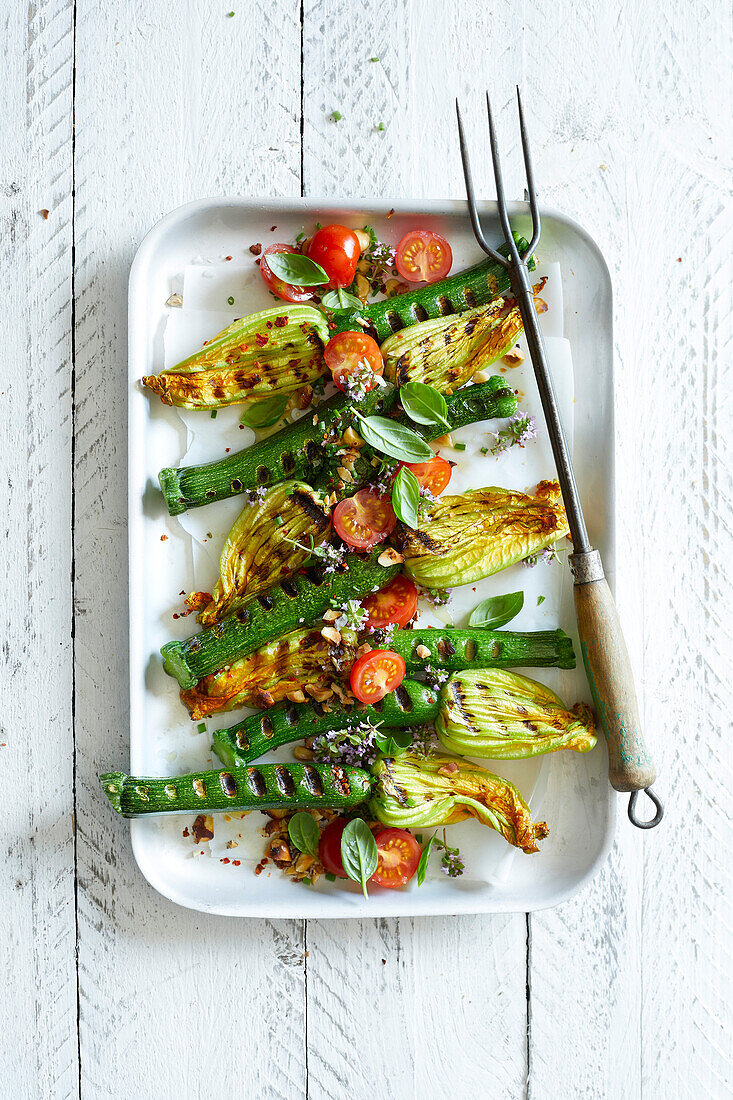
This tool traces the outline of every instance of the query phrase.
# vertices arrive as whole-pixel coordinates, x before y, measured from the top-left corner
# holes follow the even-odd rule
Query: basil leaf
[[[298,812],[290,819],[288,830],[291,841],[299,851],[313,855],[317,855],[320,835],[318,827],[312,816],[304,812]]]
[[[268,268],[275,277],[295,286],[315,286],[324,285],[329,282],[329,277],[323,267],[300,253],[292,253],[283,252],[267,254],[264,258]]]
[[[254,403],[250,406],[246,407],[240,418],[240,422],[253,429],[270,427],[276,423],[283,415],[287,406],[289,397],[284,395],[273,397]]]
[[[341,856],[344,869],[349,878],[361,883],[364,896],[368,898],[367,889],[367,881],[374,873],[378,864],[378,853],[376,843],[371,831],[365,821],[359,817],[348,823],[343,832],[341,842]]]
[[[364,307],[362,302],[359,298],[352,294],[343,290],[328,290],[321,298],[321,304],[324,308],[335,311],[344,310],[362,310]]]
[[[385,734],[380,732],[375,734],[375,742],[378,748],[385,756],[394,757],[402,754],[409,750],[413,742],[413,734],[409,731],[401,731],[395,730]]]
[[[447,418],[448,414],[447,404],[443,395],[435,388],[427,384],[413,381],[403,384],[399,391],[399,398],[405,412],[414,422],[425,425],[441,425],[450,431],[451,425]]]
[[[401,461],[410,462],[428,461],[434,457],[434,453],[427,443],[411,429],[397,422],[381,416],[362,417],[357,411],[356,415],[359,423],[359,433],[370,446],[383,453]]]
[[[497,629],[510,621],[521,611],[524,601],[524,593],[520,591],[500,596],[491,597],[481,602],[472,612],[469,619],[469,625],[483,629]]]
[[[392,506],[397,517],[410,528],[417,529],[419,522],[418,514],[419,502],[419,483],[417,478],[411,470],[404,466],[399,470],[392,489]]]
[[[417,883],[418,887],[422,885],[425,879],[430,855],[435,842],[436,834],[433,834],[423,849],[416,873]]]

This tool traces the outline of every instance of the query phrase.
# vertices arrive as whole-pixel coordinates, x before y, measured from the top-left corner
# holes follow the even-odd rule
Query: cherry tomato
[[[421,849],[417,840],[408,831],[397,828],[388,828],[376,833],[375,840],[377,845],[379,862],[376,870],[370,880],[377,885],[389,888],[403,887],[415,875],[421,856]]]
[[[382,376],[384,369],[384,361],[378,344],[369,336],[362,332],[346,331],[337,334],[329,340],[324,351],[324,359],[331,372],[335,385],[342,391],[346,391],[345,380],[366,366],[376,375]],[[363,391],[368,393],[377,383],[367,377]]]
[[[262,253],[260,265],[260,272],[269,289],[283,300],[296,303],[310,300],[318,288],[314,287],[302,287],[289,284],[273,275],[266,261],[267,254],[286,253],[298,253],[297,249],[289,245],[280,243],[271,245]]]
[[[438,496],[447,486],[451,478],[452,468],[449,462],[440,456],[423,463],[401,463],[414,473],[419,483],[420,487],[429,490],[434,496]]]
[[[346,819],[338,818],[331,822],[325,829],[320,837],[318,851],[320,861],[327,872],[342,878],[348,877],[344,870],[341,855],[341,838],[347,823]]]
[[[382,649],[376,649],[365,654],[357,660],[352,668],[350,676],[350,687],[355,696],[363,703],[375,703],[399,686],[406,673],[406,665],[404,659],[394,651]]]
[[[367,628],[380,629],[392,624],[402,628],[412,619],[417,609],[418,595],[418,588],[411,579],[401,574],[380,590],[366,597],[361,605],[368,613]]]
[[[447,240],[438,234],[427,230],[413,230],[405,235],[399,242],[396,249],[395,264],[401,276],[409,282],[434,282],[448,275],[452,265],[452,252]]]
[[[358,238],[352,230],[342,225],[335,224],[322,227],[313,236],[307,250],[308,257],[323,267],[329,277],[328,288],[347,287],[353,282],[361,250]]]
[[[348,546],[358,550],[370,549],[384,540],[392,531],[397,523],[389,494],[380,494],[376,489],[366,488],[358,491],[355,495],[340,502],[334,510],[332,521],[337,534]]]

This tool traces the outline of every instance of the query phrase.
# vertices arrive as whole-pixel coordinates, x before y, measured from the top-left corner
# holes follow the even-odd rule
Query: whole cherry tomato
[[[342,225],[334,224],[323,227],[316,232],[308,245],[307,254],[309,258],[323,267],[329,277],[328,287],[332,288],[347,287],[353,282],[361,250],[358,238],[352,230]]]

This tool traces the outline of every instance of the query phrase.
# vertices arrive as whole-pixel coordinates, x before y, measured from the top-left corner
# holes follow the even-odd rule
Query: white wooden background
[[[0,1088],[2,1098],[300,1098],[655,1098],[731,1096],[731,1032],[724,1018],[725,975],[730,975],[729,881],[730,699],[730,419],[725,419],[724,367],[730,367],[731,233],[725,129],[730,113],[730,16],[726,0],[448,0],[3,0],[0,95],[0,411],[5,625],[0,662],[0,796],[6,833],[0,882],[3,1006]],[[543,200],[577,218],[598,239],[612,270],[616,295],[619,600],[637,666],[667,814],[663,827],[643,835],[621,820],[616,846],[596,881],[561,908],[532,915],[324,923],[239,921],[184,912],[156,895],[135,868],[126,833],[100,798],[96,773],[127,758],[126,655],[126,279],[137,243],[159,217],[185,200],[217,194],[452,197],[462,195],[452,98],[460,93],[472,131],[482,125],[480,92],[494,92],[514,194],[520,191],[512,98],[514,82],[523,84]],[[475,158],[477,178],[488,196],[488,165]]]

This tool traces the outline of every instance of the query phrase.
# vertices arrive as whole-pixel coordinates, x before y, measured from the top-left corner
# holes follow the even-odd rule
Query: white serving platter
[[[394,244],[410,227],[431,226],[450,239],[456,272],[480,259],[463,202],[397,205],[300,200],[211,199],[189,204],[169,214],[144,238],[131,269],[129,297],[129,448],[130,740],[131,772],[140,775],[176,774],[219,765],[209,748],[211,730],[234,723],[244,712],[232,712],[210,721],[201,732],[178,699],[177,683],[164,674],[158,648],[171,637],[186,637],[197,629],[193,617],[182,619],[183,593],[213,586],[222,541],[243,504],[240,497],[169,518],[156,478],[161,467],[210,460],[246,446],[254,437],[239,425],[238,409],[221,410],[215,420],[207,413],[183,413],[165,406],[141,387],[139,379],[179,360],[233,319],[271,304],[248,246],[289,240],[318,223],[372,224],[381,239]],[[391,892],[374,887],[367,902],[356,885],[321,881],[314,889],[294,883],[270,864],[259,877],[253,871],[263,854],[262,815],[216,815],[213,841],[196,846],[189,834],[194,815],[132,821],[132,846],[142,873],[159,892],[181,905],[207,912],[244,916],[329,918],[530,910],[555,905],[572,894],[599,869],[611,843],[616,805],[606,777],[607,757],[602,738],[591,754],[558,753],[531,761],[493,762],[486,766],[514,781],[530,802],[535,819],[547,819],[551,832],[538,855],[517,854],[496,833],[470,821],[449,828],[449,842],[459,846],[466,863],[465,875],[451,880],[441,873],[435,856],[425,884]],[[591,538],[601,551],[612,587],[614,571],[612,290],[605,262],[594,242],[578,225],[555,211],[544,210],[539,272],[549,276],[543,296],[551,308],[541,317],[567,435],[573,440],[576,471]],[[522,408],[537,417],[538,441],[495,458],[480,454],[496,424],[473,425],[453,435],[467,450],[440,452],[460,462],[450,490],[494,484],[525,490],[556,475],[528,357],[521,366],[505,372]],[[422,611],[421,626],[447,620],[462,626],[473,606],[488,595],[524,589],[526,606],[509,627],[524,630],[562,628],[575,639],[572,587],[563,554],[561,564],[518,565],[480,583],[457,590],[447,609]],[[590,697],[581,667],[573,671],[521,670],[550,685],[569,704]],[[501,240],[494,203],[483,205],[484,224]],[[530,228],[524,204],[510,208],[515,229]],[[183,308],[166,304],[173,292],[181,292]],[[291,758],[286,747],[277,758]]]

